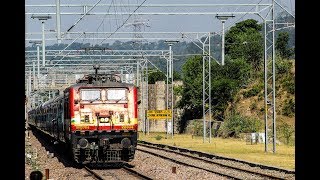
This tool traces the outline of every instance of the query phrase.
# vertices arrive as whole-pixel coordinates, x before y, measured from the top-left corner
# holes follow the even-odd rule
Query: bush
[[[161,140],[163,137],[159,135],[158,135],[154,138],[157,140]]]
[[[235,114],[228,116],[222,126],[219,130],[220,131],[219,134],[223,136],[221,137],[239,137],[241,133],[250,133],[259,131],[262,126],[262,122],[259,120],[251,117],[243,116],[239,114]]]
[[[203,134],[203,123],[199,121],[194,120],[193,123],[193,127],[192,134],[196,136],[204,135]]]
[[[179,96],[181,96],[183,91],[183,87],[181,86],[174,86],[173,89],[174,95]]]
[[[289,72],[292,66],[292,65],[289,61],[281,59],[279,59],[275,61],[275,66],[277,75],[278,74],[284,74]]]
[[[291,94],[294,94],[295,92],[295,85],[293,80],[289,80],[291,81],[284,81],[283,86],[285,90]]]
[[[260,101],[264,99],[264,93],[260,93],[259,95],[258,93],[258,101]]]
[[[294,142],[293,136],[295,131],[295,130],[294,126],[292,126],[286,123],[283,123],[277,126],[277,130],[280,136],[280,138],[284,139],[286,145],[289,145],[290,142]]]
[[[253,86],[251,90],[250,88],[250,90],[243,93],[244,97],[246,98],[254,96],[258,94],[263,88],[263,84],[260,84]]]
[[[293,99],[292,98],[288,100],[285,100],[284,105],[282,110],[282,114],[289,117],[293,117],[295,113],[295,103]]]
[[[258,103],[254,102],[250,105],[250,110],[255,110],[257,108],[257,104]]]

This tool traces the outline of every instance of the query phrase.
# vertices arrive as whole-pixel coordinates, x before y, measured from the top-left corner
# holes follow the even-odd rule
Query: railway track
[[[177,147],[140,141],[138,144],[138,151],[144,154],[139,154],[144,158],[139,160],[145,163],[151,163],[147,169],[141,168],[136,161],[133,165],[126,163],[116,168],[104,167],[90,167],[78,166],[71,162],[65,154],[59,150],[58,146],[51,144],[49,139],[45,137],[41,138],[38,138],[47,150],[54,153],[55,157],[59,159],[59,162],[64,164],[65,167],[75,167],[73,174],[77,174],[85,179],[153,179],[162,178],[165,174],[174,178],[174,174],[169,175],[164,172],[168,169],[168,165],[161,167],[158,166],[148,169],[158,161],[143,161],[148,158],[156,156],[171,163],[177,164],[177,169],[176,177],[194,177],[194,175],[190,175],[190,170],[185,170],[191,168],[203,173],[204,172],[210,174],[223,176],[229,179],[295,179],[295,172],[293,171],[266,166],[229,158],[186,149]],[[161,175],[152,173],[154,171],[160,171]],[[179,173],[187,174],[185,176]]]
[[[84,166],[84,169],[94,177],[95,179],[100,180],[120,179],[141,180],[149,180],[153,179],[143,174],[132,169],[131,170],[132,167],[128,164],[124,163],[120,168],[98,169],[95,169],[88,166]]]
[[[84,166],[84,169],[88,172],[96,179],[100,180],[104,180],[100,175],[88,167],[86,166]]]
[[[33,128],[33,133],[34,135],[46,150],[54,154],[54,158],[55,156],[61,164],[62,163],[65,167],[73,167],[75,172],[80,172],[77,174],[85,174],[85,177],[81,177],[80,179],[84,178],[85,179],[92,179],[88,177],[92,177],[93,179],[104,180],[117,179],[144,180],[148,180],[153,179],[133,169],[134,166],[124,162],[124,163],[111,164],[104,166],[98,166],[80,165],[72,161],[70,157],[67,156],[64,152],[63,146],[55,145],[51,143],[51,137],[44,133]],[[84,170],[86,173],[79,173]]]
[[[214,155],[196,151],[180,148],[173,146],[169,146],[161,144],[156,144],[148,142],[143,141],[139,141],[138,146],[138,150],[147,153],[175,162],[175,163],[196,168],[221,175],[229,178],[236,179],[294,179],[295,175],[294,171],[268,166],[263,165],[225,157]]]

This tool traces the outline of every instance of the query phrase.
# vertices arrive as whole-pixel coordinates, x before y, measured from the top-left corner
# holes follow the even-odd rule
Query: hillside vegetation
[[[264,67],[262,25],[252,18],[238,23],[229,30],[226,34],[226,52],[225,65],[222,66],[216,63],[211,63],[211,105],[212,119],[215,124],[212,132],[214,137],[234,137],[239,138],[243,133],[264,132],[265,111],[264,98]],[[287,32],[281,32],[276,39],[275,74],[276,109],[277,139],[277,143],[294,144],[295,90],[295,71],[294,48],[287,47],[289,37]],[[201,56],[194,56],[186,60],[182,67],[182,77],[183,85],[177,94],[181,95],[181,99],[177,105],[183,112],[179,126],[179,133],[185,132],[190,121],[203,118],[203,61]],[[197,134],[203,134],[203,128],[201,123],[194,124],[195,129],[191,130]],[[268,117],[268,128],[271,136],[272,118]],[[269,84],[266,89],[268,93],[273,92]],[[270,62],[267,69],[272,69]]]
[[[295,102],[294,81],[295,76],[294,72],[295,66],[295,60],[289,60],[277,59],[275,64],[285,64],[286,67],[277,68],[278,73],[276,75],[276,109],[277,119],[285,122],[291,124],[289,125],[294,125],[294,107]],[[260,119],[264,119],[264,80],[262,76],[255,78],[244,88],[240,89],[236,96],[234,101],[236,110],[247,116],[257,117]],[[283,68],[280,70],[278,69]]]
[[[276,122],[278,138],[277,139],[281,142],[287,144],[294,144],[295,111],[295,95],[294,91],[295,65],[295,60],[290,60],[278,58],[276,61],[276,97]],[[229,116],[234,112],[238,112],[241,116],[246,117],[250,117],[256,119],[260,121],[257,131],[264,132],[264,122],[265,118],[264,101],[264,84],[263,71],[259,72],[257,77],[252,78],[248,84],[245,87],[241,88],[235,96],[234,101],[230,102],[225,112],[227,118]],[[269,128],[272,128],[271,123],[273,122],[269,122]],[[271,118],[268,119],[271,121]]]

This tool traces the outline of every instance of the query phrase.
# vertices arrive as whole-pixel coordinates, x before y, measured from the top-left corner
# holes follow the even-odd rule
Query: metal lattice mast
[[[171,45],[173,44],[169,44],[169,57],[170,61],[169,62],[170,66],[169,71],[169,78],[172,78],[170,79],[171,87],[168,94],[170,94],[170,99],[169,97],[170,102],[169,103],[170,107],[169,106],[168,110],[170,109],[171,111],[171,136],[173,139],[174,131],[174,123],[173,106],[173,54]]]
[[[140,89],[141,105],[140,110],[141,114],[139,115],[143,116],[141,118],[143,121],[143,131],[146,135],[147,132],[149,135],[149,130],[148,121],[146,121],[146,113],[145,113],[148,108],[148,71],[147,73],[148,69],[147,63],[148,65],[148,60],[145,58],[140,60],[141,70],[140,76],[139,76],[141,80],[140,81]]]
[[[142,52],[141,48],[142,42],[143,37],[141,33],[141,26],[144,25],[144,22],[140,22],[137,18],[137,15],[134,15],[134,19],[132,23],[129,23],[124,26],[133,26],[133,31],[132,44],[133,50],[135,50],[137,52],[136,55],[133,56],[133,58],[137,58],[137,70],[136,77],[137,81],[136,85],[139,86],[139,79],[140,74],[139,69],[140,60],[142,56]]]
[[[61,25],[61,21],[60,10],[60,0],[56,0],[56,21],[57,37],[57,41],[59,45],[61,42],[61,27],[60,29]]]
[[[144,72],[143,76],[144,74],[143,80],[144,86],[143,97],[144,101],[145,101],[143,105],[144,105],[144,112],[145,112],[148,110],[148,88],[149,90],[148,85],[148,61],[146,58],[144,61]],[[149,119],[146,123],[147,127],[147,133],[149,136],[150,126],[150,122]],[[144,119],[147,120],[146,115],[146,113],[145,113],[144,114]]]
[[[276,96],[275,78],[276,74],[275,69],[275,0],[273,0],[272,3],[272,44],[273,42],[272,49],[272,89],[273,87],[272,94],[272,102],[273,102],[272,106],[272,110],[273,134],[273,153],[277,152],[276,151],[276,108],[276,99],[275,94]]]
[[[33,43],[31,44],[36,45],[37,49],[37,75],[36,79],[35,76],[33,80],[34,85],[34,89],[38,88],[39,81],[40,75],[40,46],[42,42],[40,41],[29,41],[29,43]],[[35,61],[32,61],[33,72],[34,71],[35,73],[34,62]],[[30,59],[26,59],[25,61],[26,65],[27,63],[29,60]]]
[[[33,79],[32,77],[33,81],[33,89],[37,88],[36,87],[36,82],[35,78],[36,80],[35,75],[35,64],[33,61],[32,65],[32,69]]]
[[[120,71],[121,82],[125,82],[125,80],[123,72],[123,66],[122,68],[121,66]]]
[[[40,77],[40,47],[38,43],[37,45],[37,79],[41,78]]]
[[[204,40],[202,41],[200,40],[201,44],[202,42],[203,50],[202,60],[203,62],[203,143],[207,142],[206,141],[206,138],[208,135],[209,139],[209,144],[211,141],[211,94],[211,65],[210,46],[210,33],[207,34],[209,35],[202,39]],[[207,124],[208,122],[208,126],[207,128]]]
[[[264,88],[265,94],[264,93],[265,116],[265,152],[268,152],[269,128],[269,124],[270,124],[269,120],[271,120],[272,126],[272,132],[271,137],[273,144],[273,153],[277,152],[276,151],[276,109],[275,111],[276,104],[275,91],[276,93],[275,80],[275,14],[274,1],[273,1],[271,10],[270,8],[271,13],[264,19],[264,74]]]
[[[45,53],[46,55],[45,48],[45,21],[52,18],[50,17],[52,16],[46,15],[48,16],[42,15],[32,15],[31,18],[34,18],[32,19],[36,18],[41,21],[42,31],[42,52],[43,68],[45,65]]]
[[[140,85],[140,71],[139,73],[140,69],[140,59],[136,58],[136,86],[139,87]]]
[[[29,70],[29,74],[27,78],[26,79],[26,93],[27,97],[30,96],[31,90],[31,70]]]
[[[166,61],[167,68],[166,71],[166,110],[171,110],[171,118],[166,117],[166,124],[168,124],[168,121],[170,118],[171,127],[170,132],[171,130],[171,136],[173,139],[174,131],[174,125],[173,106],[173,58],[172,45],[179,42],[179,41],[166,40],[165,43],[167,43],[169,46],[169,51],[168,58],[165,57]],[[167,132],[166,134],[168,134],[168,125],[166,126]],[[167,115],[168,117],[168,114]]]
[[[149,103],[148,94],[149,89],[148,82],[148,73],[149,75],[148,70],[148,61],[146,58],[146,72],[144,80],[146,83],[145,83],[146,85],[145,92],[144,96],[146,100],[145,101],[145,113],[148,109],[148,101]],[[148,134],[149,136],[150,126],[150,122],[148,119],[147,124]],[[147,119],[147,117],[144,118]],[[145,115],[146,117],[146,112]]]
[[[149,121],[147,121],[146,114],[145,112],[148,110],[148,61],[143,56],[143,52],[141,48],[142,44],[142,41],[143,37],[141,33],[141,27],[145,25],[145,22],[137,20],[137,15],[134,15],[134,19],[133,23],[126,24],[128,25],[132,25],[133,27],[133,35],[132,44],[133,48],[137,53],[137,55],[133,57],[138,59],[137,60],[137,70],[136,77],[137,81],[136,86],[140,87],[140,91],[142,107],[142,111],[139,111],[142,117],[143,122],[143,131],[149,135]],[[140,72],[140,68],[141,66],[141,70]]]
[[[40,22],[42,23],[42,65],[44,68],[45,64],[45,35],[44,30],[45,32],[45,26],[43,25],[45,25],[44,21]]]
[[[167,59],[166,60],[166,110],[168,110],[170,105],[169,102],[169,66],[170,52],[169,53],[169,58]],[[168,138],[168,130],[169,132],[168,125],[169,121],[167,120],[170,118],[166,117],[166,124],[165,122],[166,128],[165,126],[166,132],[166,138]]]

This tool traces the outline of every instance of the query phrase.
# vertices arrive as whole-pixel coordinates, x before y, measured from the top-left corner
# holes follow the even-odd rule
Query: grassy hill
[[[277,135],[280,142],[291,144],[294,144],[294,132],[293,132],[295,124],[295,100],[294,89],[295,67],[295,60],[277,59],[276,62],[276,115]],[[252,117],[260,120],[264,125],[264,113],[265,115],[264,106],[264,78],[263,69],[257,73],[244,88],[239,91],[234,99],[233,103],[229,104],[226,113],[230,113],[232,109],[247,117]],[[264,132],[263,125],[260,132]],[[269,122],[271,127],[272,122]]]

